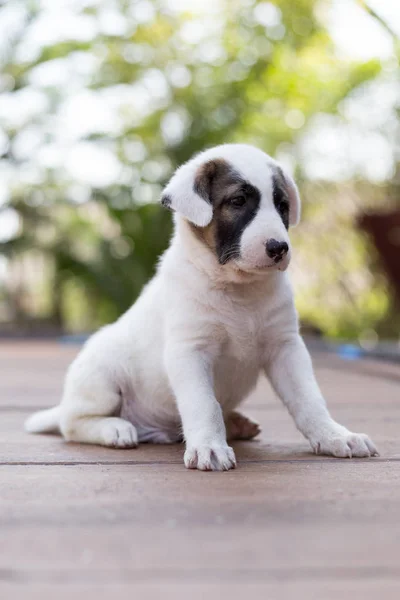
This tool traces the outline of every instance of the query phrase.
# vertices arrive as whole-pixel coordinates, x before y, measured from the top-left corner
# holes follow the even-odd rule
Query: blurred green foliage
[[[76,15],[90,20],[96,30],[89,40],[69,39],[44,45],[36,52],[18,54],[18,48],[43,14],[42,2],[24,2],[24,26],[11,42],[2,63],[2,73],[9,83],[8,94],[16,96],[26,89],[33,88],[32,77],[40,67],[52,64],[67,69],[67,60],[72,58],[83,65],[88,58],[96,65],[83,82],[86,89],[98,95],[110,93],[118,99],[118,126],[111,131],[93,128],[79,139],[113,152],[121,164],[121,174],[113,184],[97,187],[93,184],[82,201],[76,202],[74,182],[61,165],[40,165],[37,181],[14,183],[2,210],[12,207],[20,218],[17,234],[0,245],[0,252],[16,264],[33,251],[44,257],[45,283],[39,293],[46,299],[33,306],[21,285],[3,290],[3,298],[13,309],[12,318],[19,323],[36,317],[45,318],[62,329],[89,329],[111,320],[127,309],[154,271],[156,260],[167,244],[171,234],[170,215],[157,204],[160,190],[174,168],[197,152],[215,144],[233,141],[253,143],[274,156],[278,148],[293,149],[297,136],[314,113],[335,113],[340,102],[359,85],[379,75],[380,63],[374,60],[360,64],[337,59],[332,41],[316,15],[315,0],[280,0],[273,3],[233,0],[222,3],[222,9],[212,14],[176,12],[166,2],[132,2],[121,0],[108,3],[120,23],[118,32],[104,24],[104,2],[83,3]],[[369,291],[356,307],[339,296],[336,309],[318,313],[318,299],[314,304],[306,300],[326,285],[336,285],[335,263],[328,267],[326,256],[324,267],[315,259],[312,266],[319,272],[314,288],[298,298],[301,314],[332,335],[353,334],[381,316],[387,308],[380,284]],[[50,124],[65,99],[65,89],[55,81],[40,85],[40,93],[46,97],[46,107],[24,123],[23,129],[33,125],[43,128],[44,144],[51,148],[55,135]],[[20,158],[12,148],[22,128],[3,124],[9,143],[2,160],[17,171],[23,169],[32,157]],[[357,236],[346,257],[352,270],[367,258],[363,244]],[[358,310],[363,310],[364,322],[348,328]],[[143,99],[142,105],[130,105],[129,90]],[[298,233],[299,246],[307,256],[307,244]],[[313,207],[306,202],[305,217],[312,219]],[[296,166],[298,177],[302,180],[302,164]]]

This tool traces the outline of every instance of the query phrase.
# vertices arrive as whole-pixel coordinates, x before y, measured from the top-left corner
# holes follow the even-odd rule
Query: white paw
[[[335,426],[330,428],[319,434],[310,437],[310,442],[313,449],[316,454],[324,454],[331,455],[342,458],[365,457],[378,456],[378,452],[374,444],[366,434],[362,434],[352,433],[342,426],[335,424]]]
[[[236,467],[236,461],[234,451],[228,445],[214,444],[208,445],[188,446],[185,452],[184,459],[185,466],[190,469],[197,469],[207,471],[220,471],[232,469]]]
[[[103,445],[116,448],[132,448],[138,446],[138,437],[136,429],[131,423],[123,419],[117,418],[108,418],[102,427],[102,431]]]

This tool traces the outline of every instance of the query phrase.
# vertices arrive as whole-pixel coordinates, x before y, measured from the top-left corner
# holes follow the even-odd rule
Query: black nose
[[[274,239],[271,239],[266,242],[266,251],[268,256],[273,259],[275,263],[277,263],[282,260],[289,250],[287,242],[280,242]]]

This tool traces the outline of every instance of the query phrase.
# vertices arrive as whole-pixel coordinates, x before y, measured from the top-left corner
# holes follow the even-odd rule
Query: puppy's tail
[[[60,405],[55,407],[37,412],[30,416],[24,423],[24,427],[27,432],[34,433],[60,433]]]

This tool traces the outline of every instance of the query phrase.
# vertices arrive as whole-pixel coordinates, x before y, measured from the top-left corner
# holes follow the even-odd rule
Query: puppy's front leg
[[[234,451],[227,444],[225,426],[221,408],[215,396],[213,388],[212,365],[212,357],[205,352],[170,344],[167,349],[166,356],[166,366],[168,375],[176,400],[181,418],[186,446],[184,461],[186,468],[205,470],[228,470],[236,466]]]
[[[315,453],[333,455],[337,457],[363,457],[376,455],[377,451],[374,445],[366,434],[354,434],[333,420],[330,415],[314,376],[311,359],[302,339],[297,333],[277,344],[266,358],[266,372],[274,388],[288,409],[294,420],[297,427],[309,441]]]

